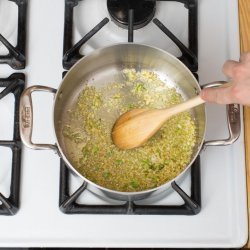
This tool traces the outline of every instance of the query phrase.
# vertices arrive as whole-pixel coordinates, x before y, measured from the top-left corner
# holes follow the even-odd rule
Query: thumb
[[[207,88],[202,90],[200,94],[200,95],[202,99],[208,102],[220,104],[227,104],[234,103],[234,101],[231,94],[231,87],[226,87],[224,88],[220,87],[218,88]]]

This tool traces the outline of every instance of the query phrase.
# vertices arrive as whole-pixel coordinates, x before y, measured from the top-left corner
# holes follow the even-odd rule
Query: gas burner
[[[133,18],[133,28],[135,29],[139,29],[143,27],[149,23],[152,19],[155,13],[155,9],[156,3],[155,1],[141,0],[134,1],[132,0],[107,0],[107,7],[113,21],[120,27],[128,29],[129,23],[129,18]],[[132,10],[133,12],[133,17],[129,17]]]
[[[178,58],[193,72],[197,72],[198,68],[198,64],[197,60],[198,54],[198,0],[135,0],[106,0],[101,1],[99,0],[65,0],[64,30],[63,61],[63,65],[64,69],[70,69],[79,59],[98,48],[126,41],[150,45],[164,50],[172,54]],[[114,20],[115,12],[118,17],[123,16],[122,20],[125,20],[125,15],[127,15],[127,25],[126,29],[120,28],[115,21],[111,22],[107,16],[111,15]],[[137,16],[140,7],[147,9],[142,15],[140,21]],[[127,9],[123,8],[120,14],[119,7],[123,4]],[[109,13],[113,8],[114,14]],[[119,24],[126,26],[123,21]],[[94,11],[91,16],[89,10]],[[149,6],[151,6],[151,15]],[[146,17],[145,13],[148,13]]]

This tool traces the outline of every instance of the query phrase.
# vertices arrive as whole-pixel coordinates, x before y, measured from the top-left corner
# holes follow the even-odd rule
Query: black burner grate
[[[182,54],[179,58],[192,72],[196,72],[198,69],[198,64],[197,60],[198,56],[198,19],[197,15],[198,5],[198,0],[148,0],[148,2],[165,1],[172,1],[183,3],[188,10],[188,47],[185,46],[165,25],[156,18],[153,19],[153,23],[159,28],[177,45],[180,50]],[[109,19],[106,17],[90,31],[79,41],[74,45],[72,44],[73,38],[73,13],[74,9],[78,4],[80,0],[65,0],[64,31],[63,63],[63,67],[66,69],[70,69],[82,56],[79,51],[82,46],[104,26],[109,22]],[[133,42],[134,33],[133,31],[138,28],[138,24],[137,20],[135,16],[136,12],[136,9],[132,9],[133,5],[128,11],[127,18],[128,20],[126,25],[128,26],[128,42]],[[107,1],[110,2],[120,2],[117,0]]]
[[[26,26],[27,4],[27,0],[8,0],[16,3],[18,7],[18,19],[17,44],[15,47],[4,37],[0,34],[0,42],[8,49],[9,53],[6,55],[0,55],[0,64],[2,64],[6,63],[15,69],[23,69],[25,68],[26,60],[25,54],[26,38]]]
[[[159,205],[139,205],[134,202],[127,202],[122,205],[100,205],[78,204],[76,199],[87,189],[87,184],[85,183],[80,186],[73,194],[69,194],[70,180],[70,174],[68,169],[64,162],[61,159],[60,168],[60,179],[59,202],[60,209],[63,213],[70,214],[141,214],[150,215],[154,214],[169,215],[195,215],[199,213],[201,208],[201,196],[200,173],[200,157],[198,157],[191,167],[191,194],[190,198],[174,181],[172,184],[172,188],[182,197],[184,204],[179,206]],[[153,19],[153,23],[167,35],[178,47],[183,54],[178,58],[193,72],[198,80],[198,75],[195,73],[198,69],[198,63],[197,59],[198,55],[198,20],[197,18],[198,0],[147,0],[152,2],[159,1],[174,1],[183,3],[188,10],[188,41],[189,43],[187,48],[159,19],[155,18]],[[63,67],[66,69],[70,69],[82,56],[79,51],[82,46],[104,26],[109,22],[107,16],[79,41],[74,45],[72,44],[73,32],[73,13],[74,9],[81,0],[65,0],[64,48],[63,49]],[[128,18],[128,42],[133,42],[134,31],[135,27],[134,18],[135,11],[133,9],[129,9]]]
[[[11,149],[12,153],[11,179],[10,188],[10,194],[7,199],[0,191],[0,200],[2,203],[0,206],[0,215],[15,215],[19,208],[19,201],[20,181],[21,159],[21,141],[19,131],[19,103],[21,94],[24,89],[25,85],[25,78],[24,74],[20,73],[15,73],[7,78],[0,78],[0,87],[4,89],[0,93],[0,103],[2,98],[11,93],[13,93],[15,98],[14,111],[14,117],[13,140],[0,140],[0,147],[7,147]]]

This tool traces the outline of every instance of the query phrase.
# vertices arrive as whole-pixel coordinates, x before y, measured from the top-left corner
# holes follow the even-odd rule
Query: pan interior
[[[69,120],[68,111],[72,109],[76,103],[79,96],[86,86],[95,86],[96,90],[102,88],[106,85],[113,82],[124,82],[124,69],[132,69],[136,71],[146,70],[156,73],[160,79],[170,87],[175,87],[185,100],[197,95],[200,90],[196,81],[190,72],[175,58],[157,49],[146,46],[131,44],[125,44],[123,45],[118,45],[99,50],[83,59],[71,69],[65,77],[57,93],[54,110],[54,120],[56,135],[58,142],[59,148],[62,154],[67,160],[71,168],[76,171],[74,164],[71,160],[65,143],[65,139],[62,132],[65,125]],[[193,154],[192,158],[196,156],[203,140],[205,127],[205,114],[203,105],[192,109],[192,115],[195,121],[197,138],[195,147],[193,149]],[[102,109],[102,116],[106,117],[111,114],[107,114],[104,109]],[[114,120],[114,117],[109,118]]]

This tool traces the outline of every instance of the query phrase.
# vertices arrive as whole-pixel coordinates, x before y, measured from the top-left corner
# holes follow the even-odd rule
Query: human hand
[[[250,51],[241,55],[239,62],[231,60],[225,62],[223,66],[223,73],[228,76],[231,80],[232,86],[223,88],[211,88],[203,89],[200,95],[205,101],[220,104],[227,104],[236,103],[248,106],[250,106]]]

